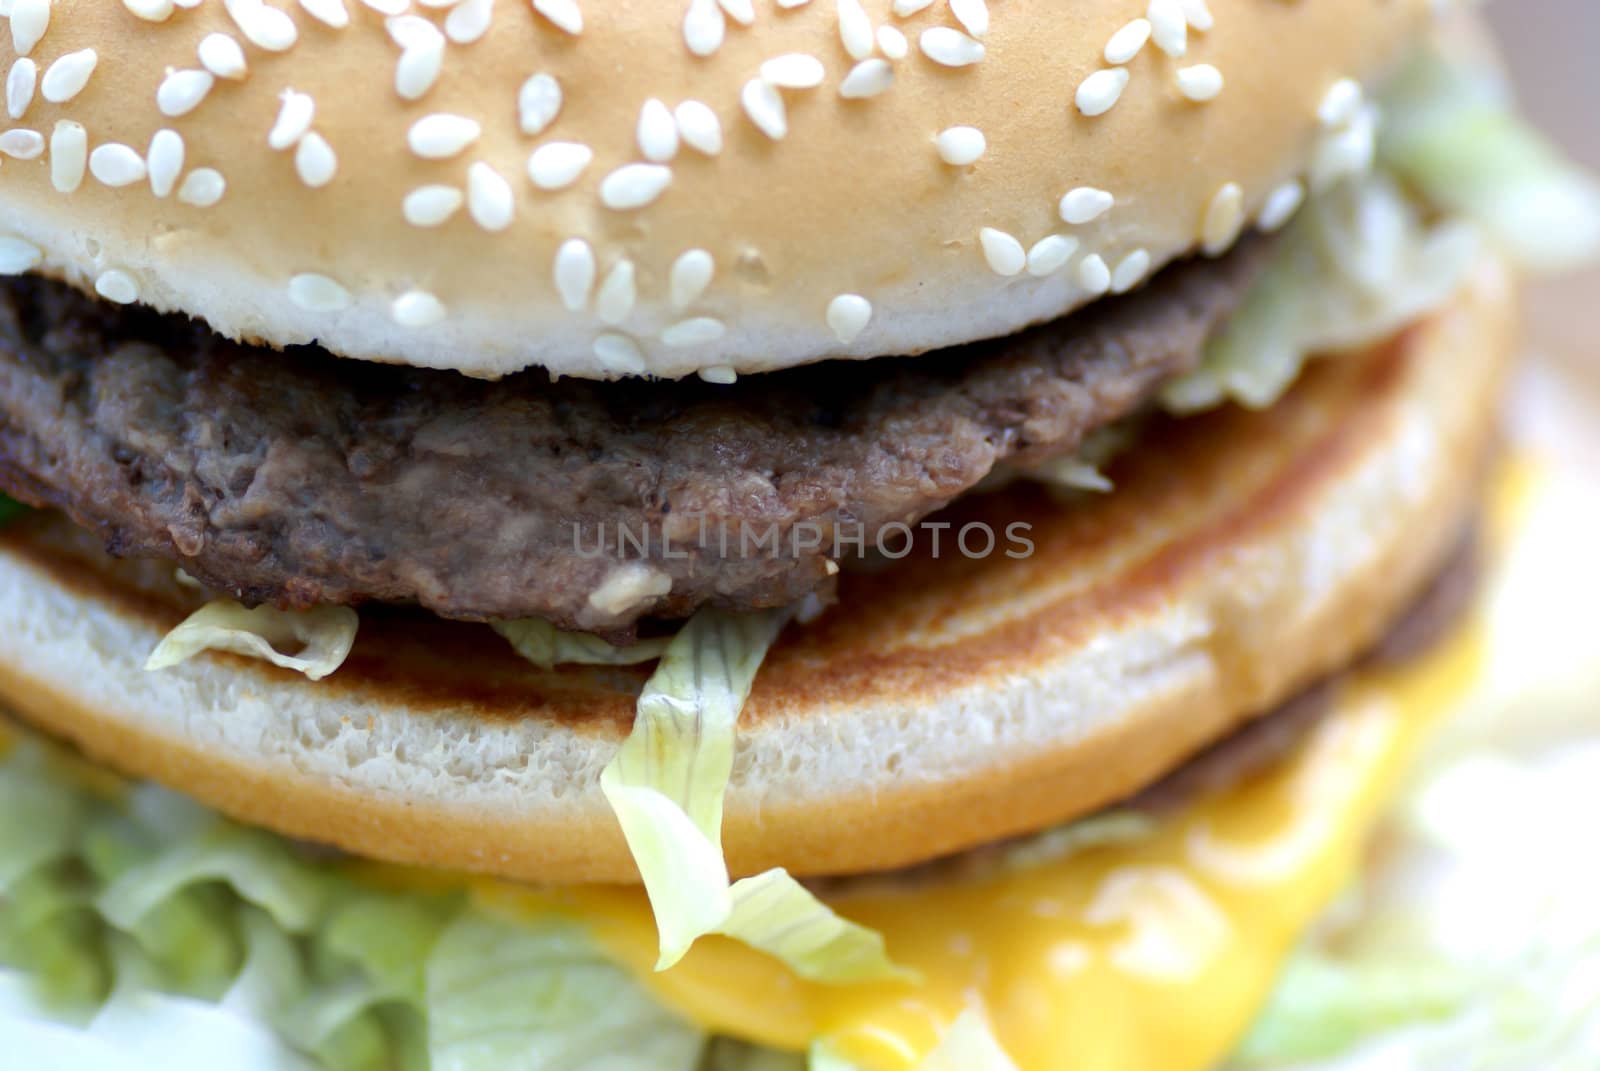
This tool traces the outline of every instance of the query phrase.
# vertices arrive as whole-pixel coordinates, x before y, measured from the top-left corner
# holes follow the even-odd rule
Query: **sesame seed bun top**
[[[1254,0],[908,0],[535,0],[529,2],[368,0],[13,0],[0,47],[8,118],[0,128],[0,271],[40,270],[95,289],[105,298],[199,315],[222,334],[279,345],[319,341],[338,355],[500,375],[537,364],[573,376],[702,375],[714,380],[826,358],[913,352],[1011,332],[1137,282],[1189,249],[1224,250],[1252,220],[1282,223],[1310,184],[1366,162],[1371,141],[1359,90],[1421,30],[1429,0],[1354,0],[1317,4]]]

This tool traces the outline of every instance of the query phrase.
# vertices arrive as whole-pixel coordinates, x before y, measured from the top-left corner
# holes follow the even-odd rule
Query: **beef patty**
[[[335,359],[313,348],[282,352],[228,342],[195,321],[104,303],[47,280],[20,277],[0,283],[0,488],[36,505],[58,507],[101,535],[112,554],[170,559],[207,586],[248,602],[294,607],[373,600],[419,604],[443,616],[466,619],[545,617],[565,627],[622,633],[641,616],[680,617],[705,604],[742,609],[786,604],[820,588],[831,574],[836,535],[873,546],[883,525],[913,522],[969,490],[1002,461],[1029,463],[1072,452],[1087,433],[1138,409],[1164,380],[1189,368],[1263,266],[1267,245],[1255,240],[1220,259],[1171,266],[1144,288],[1018,335],[915,357],[826,363],[719,386],[696,381],[555,382],[537,371],[491,383],[448,373]]]

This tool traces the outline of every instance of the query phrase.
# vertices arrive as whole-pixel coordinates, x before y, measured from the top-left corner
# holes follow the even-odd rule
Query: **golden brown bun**
[[[963,29],[946,0],[899,18],[886,0],[816,0],[788,9],[760,0],[748,28],[728,20],[720,50],[700,59],[685,44],[685,11],[722,18],[715,0],[528,0],[417,5],[396,29],[359,0],[323,0],[318,9],[347,9],[348,25],[331,29],[289,0],[215,0],[186,9],[161,0],[56,0],[35,43],[41,0],[13,0],[12,34],[0,30],[0,71],[10,72],[23,44],[38,88],[15,96],[0,173],[0,240],[22,239],[0,261],[39,269],[113,296],[201,317],[226,336],[284,345],[319,340],[338,355],[500,375],[534,364],[576,376],[753,372],[824,358],[908,353],[1010,333],[1083,304],[1098,289],[1090,255],[1136,278],[1144,250],[1148,272],[1201,243],[1209,208],[1226,186],[1214,233],[1225,246],[1278,186],[1305,173],[1324,129],[1316,113],[1335,82],[1375,78],[1422,30],[1430,0],[1209,0],[1210,29],[1187,28],[1181,58],[1148,44],[1122,67],[1131,77],[1115,107],[1091,117],[1077,106],[1078,87],[1108,65],[1104,49],[1117,30],[1145,13],[1143,0],[994,0],[978,63],[950,68],[924,53]],[[715,115],[723,145],[714,157],[683,143],[661,167],[671,186],[637,210],[608,207],[605,180],[626,165],[648,162],[637,132],[649,100],[646,128],[674,136],[665,111],[695,99]],[[793,53],[820,63],[819,86],[781,89],[788,129],[780,141],[761,130],[740,101],[753,79],[806,80],[808,62],[763,63]],[[1028,248],[1053,234],[1081,242],[1073,254],[1006,277],[990,266],[979,237],[989,227]],[[529,173],[534,151],[555,143],[586,146],[594,159],[570,187],[541,189]],[[480,136],[443,159],[422,158],[410,143],[417,123],[435,115],[470,120]],[[549,75],[562,91],[560,111],[536,134],[526,133],[518,95],[535,74]],[[702,294],[672,302],[672,265],[691,249],[709,252],[715,270]],[[418,226],[403,213],[408,194],[447,208],[476,170],[478,196],[438,226]],[[1064,193],[1083,187],[1111,192],[1116,205],[1090,223],[1067,223],[1058,209]],[[936,137],[955,126],[981,129],[987,148],[973,164],[946,163]],[[890,31],[863,62],[846,50],[841,10]],[[840,90],[858,62],[892,73],[892,86],[872,97],[846,100]],[[313,108],[309,123],[285,122],[276,150],[269,143],[290,89]],[[594,284],[575,245],[561,276],[573,285],[571,311],[555,285],[558,248],[587,242]],[[1223,76],[1221,93],[1202,103],[1179,91],[1179,70],[1203,94],[1211,67]],[[280,52],[252,44],[242,28],[260,21],[288,42]],[[535,8],[581,10],[582,32],[570,34]],[[209,171],[226,182],[220,201],[203,207]],[[480,11],[493,14],[480,39],[466,40]],[[1018,247],[991,235],[1002,267]],[[424,124],[420,143],[447,146]]]
[[[1065,506],[1033,487],[971,499],[944,516],[953,522],[1032,523],[1033,557],[910,559],[878,574],[844,576],[840,604],[812,627],[791,627],[765,664],[744,714],[723,836],[733,870],[751,873],[777,864],[808,874],[898,866],[1078,816],[1141,788],[1199,748],[1350,660],[1380,636],[1443,561],[1473,506],[1480,463],[1491,443],[1512,314],[1507,278],[1486,264],[1452,306],[1370,354],[1325,361],[1270,412],[1224,411],[1165,425],[1112,469],[1115,493]],[[227,655],[150,675],[139,667],[155,642],[184,615],[183,591],[155,567],[113,566],[59,521],[42,520],[0,533],[0,699],[116,768],[173,785],[243,820],[385,859],[557,882],[636,879],[628,851],[598,786],[598,774],[633,719],[633,698],[645,672],[565,667],[551,674],[521,662],[489,628],[369,611],[350,663],[321,684]]]

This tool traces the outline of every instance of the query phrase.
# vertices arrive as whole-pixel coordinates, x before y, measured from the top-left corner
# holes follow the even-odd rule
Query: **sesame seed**
[[[550,142],[540,147],[531,154],[528,165],[528,173],[534,184],[543,190],[557,190],[569,186],[577,180],[593,160],[593,152],[587,145],[571,142]]]
[[[641,152],[645,159],[658,163],[664,163],[676,156],[679,146],[679,133],[675,119],[663,101],[653,98],[646,101],[642,107],[636,129],[636,137]]]
[[[989,26],[989,13],[985,0],[949,0],[949,6],[952,14],[973,38],[981,38],[987,33]]]
[[[210,168],[199,168],[189,173],[180,184],[177,197],[180,202],[197,207],[210,207],[221,201],[226,191],[226,182],[222,173]]]
[[[337,158],[332,148],[322,135],[310,131],[298,144],[295,157],[296,171],[303,182],[310,188],[321,188],[329,184],[335,176],[337,169]]]
[[[281,96],[281,105],[278,117],[268,136],[268,144],[272,149],[280,151],[288,149],[298,143],[310,129],[315,115],[314,100],[308,95],[288,89]]]
[[[385,20],[385,28],[393,42],[404,50],[437,43],[442,44],[444,39],[438,28],[428,19],[412,14],[391,17]]]
[[[768,59],[761,64],[759,71],[761,78],[777,87],[789,89],[808,89],[820,85],[825,75],[822,63],[813,56],[803,53],[790,53]]]
[[[839,93],[844,99],[864,99],[876,96],[892,87],[894,76],[893,68],[887,60],[875,57],[857,63],[841,82]]]
[[[970,126],[954,126],[941,131],[936,137],[935,142],[939,156],[947,164],[954,166],[966,166],[976,162],[986,152],[986,138],[980,129]]]
[[[460,190],[448,185],[428,185],[416,189],[407,194],[402,205],[402,213],[407,222],[418,227],[432,227],[441,225],[454,215],[465,203],[465,196]]]
[[[396,65],[394,86],[398,95],[406,101],[420,100],[436,83],[442,69],[446,43],[445,37],[431,22],[418,16],[403,16],[390,20],[390,33],[404,49]]]
[[[127,145],[118,143],[106,143],[94,149],[89,158],[89,168],[92,175],[104,185],[114,188],[124,187],[145,180],[147,173],[147,167],[143,156]]]
[[[79,188],[87,171],[88,141],[86,130],[82,124],[73,121],[61,120],[56,123],[50,139],[50,160],[52,185],[58,192],[73,193]]]
[[[1219,188],[1210,201],[1204,216],[1201,233],[1203,252],[1209,256],[1220,255],[1233,245],[1244,225],[1243,191],[1239,183],[1229,182]]]
[[[552,270],[554,284],[565,308],[570,312],[579,312],[586,307],[595,282],[596,264],[592,248],[585,240],[573,238],[566,241],[559,247],[554,260]]]
[[[978,63],[985,54],[984,46],[966,34],[948,27],[939,26],[926,29],[919,38],[919,47],[926,56],[935,62],[948,67],[962,67]]]
[[[11,66],[6,83],[6,103],[8,116],[15,121],[23,118],[32,102],[36,88],[38,72],[36,62],[27,58],[20,58]]]
[[[153,22],[163,22],[173,14],[174,4],[173,0],[123,0],[123,6],[131,13],[143,20]]]
[[[869,57],[873,51],[875,38],[873,24],[859,0],[837,0],[837,8],[840,38],[845,50],[853,60],[860,61]]]
[[[1131,290],[1143,280],[1150,268],[1151,258],[1147,250],[1141,248],[1133,251],[1123,258],[1111,272],[1111,292],[1120,294]]]
[[[663,344],[671,348],[684,348],[702,346],[715,342],[722,338],[726,332],[726,325],[721,321],[711,317],[695,317],[672,324],[662,330],[659,336]]]
[[[341,311],[349,308],[354,302],[348,290],[327,276],[313,273],[297,274],[289,280],[288,295],[294,305],[306,311],[324,313]]]
[[[1062,198],[1059,204],[1059,214],[1063,221],[1072,224],[1082,224],[1090,222],[1098,218],[1114,206],[1115,198],[1110,192],[1092,187],[1077,187],[1067,192]]]
[[[226,33],[209,33],[197,46],[197,56],[202,66],[216,77],[231,80],[241,80],[247,76],[248,66],[242,48],[234,38]]]
[[[904,33],[892,26],[884,25],[879,27],[876,32],[876,38],[879,50],[892,61],[903,60],[909,53],[909,43]]]
[[[581,34],[583,27],[583,18],[576,0],[533,0],[532,7],[558,28],[571,35]]]
[[[1150,39],[1152,28],[1148,19],[1136,18],[1119,29],[1108,41],[1104,50],[1105,61],[1114,66],[1126,64],[1132,61],[1142,50]]]
[[[433,294],[419,290],[411,290],[396,298],[391,305],[391,318],[400,326],[411,328],[422,328],[436,324],[446,317],[447,311],[442,302]]]
[[[360,0],[363,5],[382,16],[391,17],[405,13],[409,6],[411,0]],[[436,7],[441,5],[430,1],[426,5]]]
[[[42,262],[43,256],[39,248],[19,238],[7,236],[0,236],[0,275],[19,275],[35,268]]]
[[[1257,225],[1262,231],[1270,233],[1279,230],[1294,216],[1305,200],[1306,192],[1304,184],[1295,178],[1280,184],[1267,195],[1257,219]]]
[[[458,155],[479,138],[482,129],[478,122],[463,116],[439,113],[417,120],[408,131],[408,144],[414,154],[425,159],[445,159]]]
[[[873,314],[873,308],[869,300],[859,294],[840,294],[831,300],[826,311],[825,319],[838,341],[845,346],[851,344],[869,324]]]
[[[742,106],[746,114],[757,127],[771,139],[780,140],[787,135],[787,121],[786,110],[781,96],[775,87],[758,77],[745,83],[740,96]]]
[[[298,40],[298,32],[292,19],[282,11],[267,5],[261,0],[224,0],[224,7],[246,39],[258,47],[270,52],[284,52],[291,48]]]
[[[899,17],[906,18],[928,8],[934,0],[894,0],[892,8],[894,14]]]
[[[681,140],[691,148],[707,156],[716,156],[722,151],[723,139],[721,124],[713,110],[699,100],[687,100],[680,103],[673,112]]]
[[[703,249],[692,249],[679,256],[671,266],[669,290],[671,304],[675,309],[682,310],[694,303],[707,289],[714,275],[715,261],[711,254]]]
[[[1355,116],[1363,101],[1363,91],[1359,83],[1349,78],[1344,78],[1337,81],[1328,89],[1318,107],[1317,114],[1319,121],[1327,128],[1338,128],[1350,122]]]
[[[91,48],[67,54],[57,59],[46,71],[40,84],[40,94],[48,101],[54,103],[64,103],[76,97],[86,85],[98,62],[97,52]]]
[[[631,314],[634,308],[637,296],[635,270],[634,265],[629,260],[621,260],[608,272],[596,295],[595,304],[596,315],[602,322],[613,325],[619,324]]]
[[[510,185],[490,164],[479,161],[468,169],[467,200],[470,217],[486,231],[499,232],[511,227],[515,213],[514,195]]]
[[[1084,116],[1094,117],[1104,114],[1114,106],[1129,82],[1129,71],[1125,68],[1117,67],[1098,70],[1087,77],[1078,87],[1075,98],[1076,106]]]
[[[1152,26],[1152,38],[1157,47],[1166,54],[1175,58],[1182,57],[1187,52],[1187,20],[1180,0],[1149,0],[1146,16]]]
[[[563,93],[559,83],[553,76],[545,73],[537,73],[524,82],[518,93],[519,124],[523,134],[535,136],[543,132],[557,117],[563,104]]]
[[[1030,274],[1036,277],[1044,277],[1055,273],[1065,266],[1076,252],[1080,244],[1076,237],[1053,234],[1041,239],[1030,248],[1027,255],[1027,268]]]
[[[342,0],[299,0],[300,6],[314,18],[335,29],[341,29],[349,24],[349,15]]]
[[[163,115],[174,118],[189,114],[202,103],[215,84],[215,77],[209,71],[201,69],[172,70],[164,77],[157,90],[157,106]]]
[[[1370,106],[1363,106],[1347,125],[1320,138],[1313,150],[1310,166],[1310,188],[1313,193],[1321,193],[1345,176],[1364,173],[1371,168],[1376,154],[1376,110]]]
[[[1207,102],[1216,98],[1223,89],[1224,81],[1222,73],[1214,66],[1207,63],[1180,68],[1175,75],[1178,90],[1185,98],[1197,102]]]
[[[609,371],[621,374],[643,375],[647,367],[638,344],[631,337],[615,332],[607,332],[596,337],[592,345],[593,353]]]
[[[648,205],[658,199],[670,184],[672,177],[672,170],[660,164],[627,164],[614,170],[603,179],[600,188],[600,200],[609,208],[620,211],[637,209]]]
[[[1022,271],[1026,264],[1026,253],[1020,242],[1012,235],[994,228],[985,227],[980,230],[979,238],[982,251],[989,266],[997,274],[1008,277],[1016,275]]]
[[[1202,32],[1208,31],[1214,27],[1214,18],[1209,8],[1206,0],[1180,0],[1188,25],[1193,29]]]
[[[462,0],[450,10],[445,23],[445,33],[451,41],[461,45],[471,44],[481,39],[488,31],[491,25],[493,12],[493,0]]]
[[[686,46],[692,54],[702,57],[713,55],[720,47],[725,36],[725,19],[722,11],[714,0],[691,0],[683,22],[682,32]]]
[[[98,295],[116,304],[127,305],[136,302],[139,297],[138,283],[130,273],[117,269],[112,269],[102,273],[96,278],[94,286]]]
[[[808,4],[811,0],[776,0],[777,6],[781,9],[794,9]]]
[[[1104,259],[1098,254],[1090,254],[1080,261],[1077,270],[1077,278],[1081,287],[1091,296],[1099,296],[1109,292],[1112,282],[1111,272]]]
[[[745,26],[753,25],[755,14],[752,0],[719,0],[719,4],[726,14],[735,21]]]
[[[13,0],[10,11],[10,23],[14,52],[19,56],[27,56],[43,37],[48,28],[51,10],[51,0]]]
[[[717,385],[732,385],[738,381],[738,374],[732,366],[718,365],[701,369],[697,374],[702,381]]]
[[[13,128],[0,134],[0,153],[18,160],[29,160],[36,159],[43,154],[45,147],[45,139],[38,131],[24,128]]]
[[[186,151],[183,137],[174,130],[164,129],[153,134],[147,154],[147,165],[150,184],[153,195],[162,199],[168,197],[176,186],[184,166]]]

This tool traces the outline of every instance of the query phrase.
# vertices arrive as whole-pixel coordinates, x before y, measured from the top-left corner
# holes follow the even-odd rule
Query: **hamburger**
[[[0,778],[0,1022],[27,1066],[739,1069],[1282,1067],[1414,1038],[1418,1021],[1480,1014],[1464,978],[1373,970],[1328,910],[1355,873],[1388,874],[1369,836],[1429,729],[1472,696],[1494,631],[1471,609],[1474,566],[1509,555],[1536,476],[1497,459],[1519,272],[1574,264],[1600,245],[1600,197],[1516,118],[1475,22],[1436,3],[1155,0],[1146,5],[917,2],[487,3],[10,0],[0,200],[0,489],[0,700],[15,714]],[[1547,1009],[1503,1066],[1541,1066],[1573,1054],[1579,1013]]]

